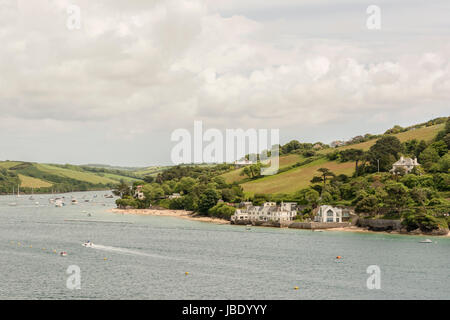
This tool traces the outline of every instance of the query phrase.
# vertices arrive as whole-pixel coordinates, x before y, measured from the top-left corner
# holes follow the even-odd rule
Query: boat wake
[[[108,246],[97,244],[92,244],[87,247],[94,249],[106,251],[110,252],[114,252],[124,254],[139,256],[143,256],[147,257],[156,258],[162,259],[177,260],[176,258],[169,257],[156,254],[151,254],[143,252],[128,249],[124,248]]]

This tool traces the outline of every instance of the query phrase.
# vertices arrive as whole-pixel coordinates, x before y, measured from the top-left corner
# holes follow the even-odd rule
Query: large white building
[[[343,222],[344,217],[343,214],[343,210],[340,208],[333,207],[328,205],[323,205],[321,206],[320,206],[316,215],[314,218],[315,223],[316,222],[325,222],[323,223],[332,222]],[[348,218],[348,213],[347,215],[345,218]]]
[[[293,221],[297,214],[296,205],[298,204],[289,202],[283,202],[278,207],[275,202],[267,202],[260,206],[254,206],[250,205],[242,209],[237,209],[235,213],[231,218],[233,222],[234,221],[266,222],[270,221],[279,222]]]

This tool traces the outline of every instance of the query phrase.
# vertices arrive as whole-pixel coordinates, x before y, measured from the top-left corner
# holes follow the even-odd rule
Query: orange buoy
[[[341,259],[342,257],[341,256],[337,256],[336,259]]]

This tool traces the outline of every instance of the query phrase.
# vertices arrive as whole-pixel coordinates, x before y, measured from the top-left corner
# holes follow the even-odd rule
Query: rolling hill
[[[253,195],[256,193],[268,193],[272,194],[281,193],[291,193],[306,187],[310,184],[310,180],[317,174],[317,169],[324,167],[329,169],[336,174],[341,174],[352,175],[355,168],[355,162],[345,162],[339,163],[334,161],[330,161],[323,157],[307,164],[290,169],[272,176],[269,176],[249,181],[247,177],[240,175],[243,169],[241,168],[230,171],[222,175],[228,183],[238,182],[243,187],[244,191],[247,195]],[[402,142],[414,139],[421,140],[430,141],[436,136],[438,132],[444,128],[444,123],[436,125],[414,129],[399,133],[394,135]],[[318,154],[323,156],[330,152],[338,150],[343,150],[352,148],[367,151],[379,139],[374,139],[365,142],[343,146],[336,148],[319,150]],[[302,156],[295,154],[280,155],[280,169],[288,167],[305,159]]]
[[[0,192],[7,193],[12,192],[13,187],[17,191],[17,184],[19,184],[23,192],[49,192],[56,190],[63,192],[68,191],[80,191],[102,189],[109,189],[118,183],[122,180],[127,182],[142,181],[132,173],[124,171],[93,168],[88,168],[81,166],[45,164],[16,161],[0,161],[0,169],[4,169],[4,174],[8,179],[4,178],[0,183]]]

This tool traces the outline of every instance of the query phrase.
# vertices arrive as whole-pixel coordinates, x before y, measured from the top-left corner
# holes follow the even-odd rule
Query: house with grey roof
[[[417,161],[417,158],[411,159],[413,158],[406,158],[402,156],[401,157],[398,161],[393,164],[393,168],[390,171],[390,172],[395,174],[400,168],[404,170],[406,172],[404,173],[409,173],[416,167],[420,165]]]

